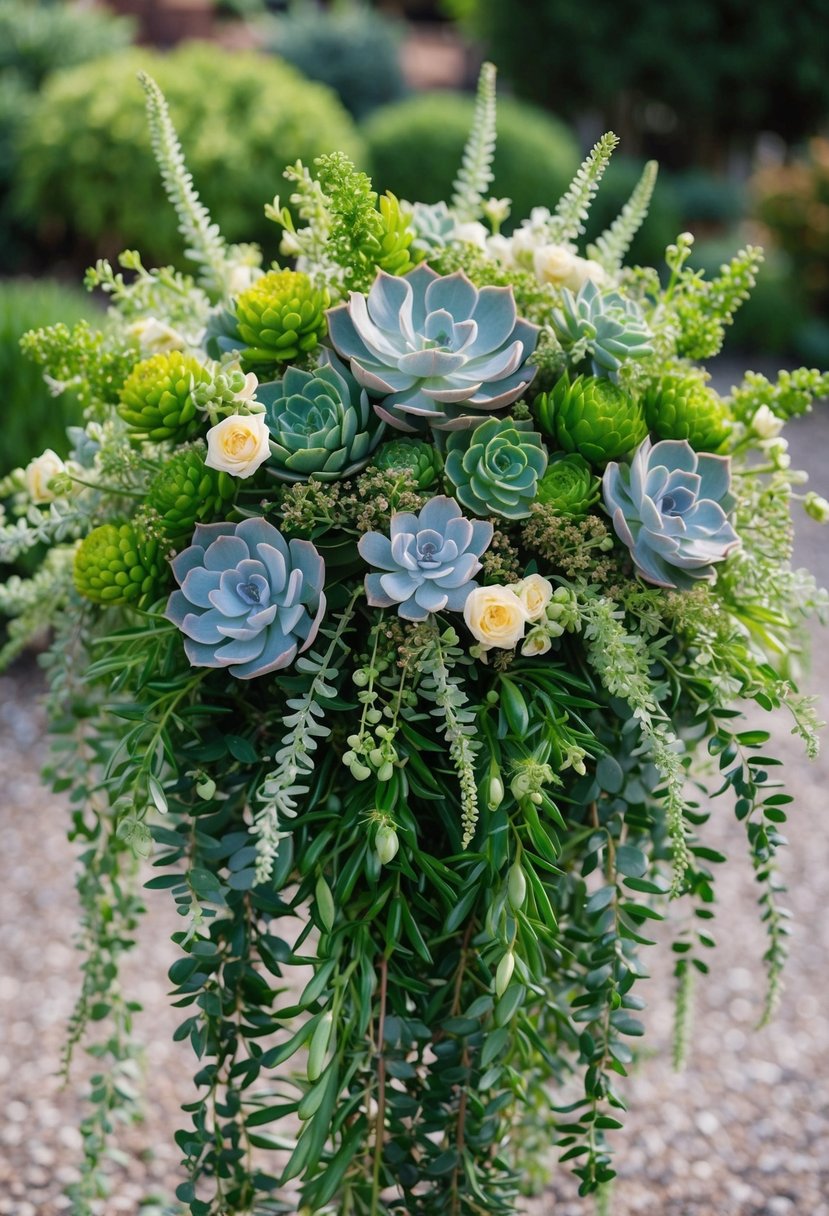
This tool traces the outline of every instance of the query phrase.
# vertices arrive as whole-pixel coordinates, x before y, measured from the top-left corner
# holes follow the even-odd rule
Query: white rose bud
[[[784,424],[783,420],[777,417],[767,405],[762,405],[756,411],[751,421],[751,430],[762,439],[772,439],[777,437],[783,429]]]
[[[495,983],[495,993],[498,998],[502,997],[506,991],[513,975],[515,966],[515,956],[510,949],[501,959],[496,972]]]
[[[486,244],[486,251],[490,257],[493,257],[507,267],[513,267],[515,264],[512,239],[499,233],[489,237]]]
[[[533,265],[536,276],[543,282],[568,288],[576,293],[590,279],[600,286],[606,285],[609,280],[606,272],[600,264],[590,259],[585,259],[563,246],[548,244],[536,249],[533,256]]]
[[[31,461],[25,471],[25,481],[27,490],[33,503],[38,504],[44,504],[54,500],[55,495],[49,488],[49,482],[58,475],[65,472],[66,466],[60,457],[52,449],[48,449],[39,456]]]
[[[257,375],[253,372],[246,373],[244,386],[242,390],[235,395],[235,400],[246,403],[254,400],[259,383]]]
[[[242,478],[250,477],[268,458],[270,454],[268,429],[263,415],[230,415],[210,429],[207,436],[208,452],[205,462],[206,466]]]
[[[131,324],[127,329],[127,334],[136,339],[143,353],[148,354],[156,354],[185,349],[187,345],[187,340],[183,335],[172,327],[154,317],[150,316],[141,319]]]
[[[397,832],[391,824],[383,824],[378,828],[375,838],[375,850],[381,865],[388,865],[395,857],[399,849],[399,840]]]
[[[485,251],[489,234],[487,228],[481,223],[477,221],[457,223],[453,232],[453,238],[458,241],[472,245]]]
[[[485,650],[493,648],[511,649],[523,638],[527,620],[523,605],[511,587],[495,586],[475,588],[468,597],[464,609],[464,619],[470,631]]]
[[[227,285],[228,293],[232,296],[237,296],[243,292],[262,276],[262,271],[257,267],[249,264],[241,263],[234,266],[230,274]]]
[[[538,628],[531,631],[522,645],[521,652],[522,656],[527,657],[536,657],[547,653],[551,647],[551,637],[549,632],[542,628]]]
[[[531,574],[512,587],[514,593],[518,595],[525,612],[528,621],[535,622],[543,618],[548,605],[553,597],[553,586],[548,580],[537,574]]]

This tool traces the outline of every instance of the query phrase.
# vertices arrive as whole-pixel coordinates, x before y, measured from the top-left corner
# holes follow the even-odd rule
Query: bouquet
[[[265,269],[257,247],[226,244],[198,199],[160,91],[144,78],[154,150],[196,273],[146,269],[135,251],[95,266],[86,283],[109,297],[100,328],[53,326],[23,339],[56,391],[74,393],[84,412],[65,461],[48,451],[5,481],[0,555],[43,554],[34,575],[5,581],[0,605],[10,617],[6,659],[47,625],[54,789],[68,791],[78,846],[83,981],[66,1052],[88,1035],[97,1061],[74,1211],[89,1214],[107,1189],[113,1129],[136,1112],[133,1002],[117,976],[144,900],[168,891],[181,918],[170,980],[198,1066],[178,1143],[185,1166],[176,1199],[191,1214],[513,1214],[523,1193],[541,1185],[548,1145],[575,1169],[582,1194],[606,1195],[643,1002],[637,990],[652,926],[677,896],[686,910],[674,931],[677,1059],[684,1055],[695,975],[707,971],[718,866],[727,860],[704,844],[713,797],[730,801],[745,830],[768,938],[766,1018],[779,994],[788,933],[775,860],[789,801],[753,710],[785,709],[810,755],[817,751],[815,706],[796,689],[804,621],[826,604],[807,571],[791,569],[793,504],[825,522],[829,507],[790,466],[781,428],[829,390],[829,376],[801,369],[771,381],[751,373],[723,399],[704,368],[752,285],[762,254],[749,246],[709,281],[691,267],[688,233],[667,249],[665,270],[623,265],[655,184],[651,164],[612,227],[580,253],[578,241],[616,137],[600,139],[555,209],[539,207],[505,234],[510,200],[488,197],[496,130],[494,69],[483,68],[472,129],[450,201],[429,206],[376,195],[368,178],[339,153],[288,168],[289,196],[268,206],[286,261]]]

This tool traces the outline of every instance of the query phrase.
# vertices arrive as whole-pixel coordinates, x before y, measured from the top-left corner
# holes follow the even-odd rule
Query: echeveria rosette
[[[333,355],[327,352],[325,362],[313,372],[290,366],[282,379],[257,386],[257,400],[265,406],[265,417],[271,436],[271,462],[269,467],[276,477],[286,481],[305,481],[312,477],[323,482],[349,477],[362,469],[383,437],[386,427],[371,408],[366,391],[361,388],[345,366]]]
[[[637,302],[615,290],[605,291],[589,278],[575,295],[567,288],[562,289],[562,306],[551,311],[550,324],[562,348],[578,361],[587,353],[591,355],[593,374],[615,377],[625,361],[639,359],[653,354],[652,333]]]
[[[540,394],[534,403],[533,410],[543,432],[555,440],[566,452],[578,452],[593,465],[603,465],[609,460],[619,459],[630,454],[648,433],[642,406],[613,382],[605,377],[578,376],[571,382],[566,372],[549,393]]]
[[[690,589],[700,580],[712,581],[715,576],[714,564],[724,561],[739,545],[739,539],[727,516],[736,503],[730,489],[730,458],[717,455],[696,453],[687,441],[664,440],[652,445],[650,438],[643,440],[630,465],[608,464],[603,481],[604,500],[618,536],[629,549],[639,575],[646,581],[670,589]]]
[[[183,632],[186,655],[193,666],[227,669],[236,678],[249,679],[285,668],[314,641],[326,607],[323,559],[311,541],[296,539],[286,540],[274,526],[262,518],[253,517],[236,524],[197,525],[192,544],[170,562],[179,588],[170,595],[165,615]]]
[[[480,423],[474,430],[454,433],[448,438],[445,471],[455,490],[455,496],[462,505],[477,515],[494,515],[513,520],[526,518],[537,493],[538,481],[547,467],[547,454],[540,434],[532,430],[532,422],[492,418]]]
[[[547,469],[538,484],[536,502],[548,507],[560,515],[575,519],[583,519],[598,501],[601,494],[601,483],[586,460],[578,453],[556,452],[550,456]]]
[[[384,572],[366,574],[365,585],[368,602],[371,606],[385,608],[397,605],[399,616],[412,621],[424,621],[430,614],[446,610],[459,612],[463,610],[467,597],[477,585],[474,580],[481,567],[480,557],[491,542],[494,529],[490,522],[467,519],[454,499],[437,495],[417,515],[400,511],[392,516],[389,536],[376,532],[368,532],[359,540],[359,552],[364,561]]]
[[[372,467],[385,471],[404,474],[412,478],[417,489],[424,491],[433,488],[443,470],[443,459],[433,444],[416,438],[408,437],[399,437],[383,444],[375,454],[371,462]]]
[[[352,292],[348,303],[328,311],[330,340],[341,356],[349,360],[354,377],[375,397],[384,399],[374,405],[379,415],[396,428],[415,434],[428,426],[441,430],[461,429],[474,425],[481,415],[504,408],[521,396],[536,372],[526,364],[536,345],[539,327],[517,317],[512,288],[488,286],[477,289],[461,271],[442,277],[424,263],[405,276],[394,277],[381,271],[367,295]]]

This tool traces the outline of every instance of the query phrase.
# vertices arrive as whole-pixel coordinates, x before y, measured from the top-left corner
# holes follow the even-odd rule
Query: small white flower
[[[762,405],[756,411],[751,421],[751,430],[762,439],[772,439],[780,435],[784,425],[783,420],[777,417],[767,405]]]
[[[599,286],[605,286],[609,281],[609,277],[601,265],[593,260],[583,258],[565,246],[552,244],[545,244],[535,250],[533,256],[533,266],[536,276],[543,282],[567,288],[576,293],[589,279]]]
[[[127,328],[127,334],[136,339],[143,353],[148,354],[156,354],[185,349],[188,344],[186,338],[177,330],[154,317],[150,316],[134,322]]]
[[[553,586],[548,580],[537,574],[532,574],[510,587],[518,597],[524,609],[527,620],[531,622],[536,622],[542,619],[553,597]]]
[[[244,387],[235,396],[236,401],[247,403],[253,401],[257,389],[259,384],[258,378],[254,372],[246,373]]]
[[[227,287],[230,296],[237,296],[243,292],[262,276],[262,272],[259,267],[244,263],[234,265],[228,278]]]
[[[810,517],[821,523],[825,523],[829,522],[829,501],[825,498],[819,495],[814,491],[809,491],[806,495],[804,501],[804,509]]]
[[[545,654],[551,649],[551,639],[547,631],[542,627],[531,630],[524,642],[521,649],[521,654],[526,657],[533,657]]]
[[[49,488],[49,482],[67,469],[63,461],[52,449],[48,449],[39,456],[31,461],[25,470],[25,483],[30,497],[33,503],[40,505],[53,501],[56,496]]]
[[[505,222],[510,215],[512,199],[508,198],[499,198],[491,197],[483,203],[482,208],[484,214],[489,221],[494,226],[499,226]]]
[[[270,454],[268,429],[263,415],[230,415],[209,430],[207,435],[208,453],[205,462],[206,466],[242,478],[250,477],[268,458]]]
[[[486,250],[489,233],[486,227],[478,221],[472,221],[456,224],[452,235],[454,240],[472,245],[484,251]]]
[[[507,267],[513,267],[515,264],[512,239],[499,233],[489,236],[486,243],[486,251],[490,257],[493,257]]]

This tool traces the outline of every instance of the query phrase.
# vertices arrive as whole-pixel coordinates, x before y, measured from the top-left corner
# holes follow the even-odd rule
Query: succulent
[[[245,680],[275,671],[290,665],[298,653],[313,643],[325,610],[324,561],[311,541],[296,539],[287,541],[275,527],[260,517],[250,517],[235,525],[220,523],[196,526],[192,544],[172,560],[172,569],[180,588],[169,597],[166,616],[183,632],[186,655],[193,666],[227,668],[232,676]]]
[[[491,418],[481,423],[473,431],[452,433],[447,442],[446,475],[453,484],[458,502],[478,515],[496,515],[510,519],[526,518],[537,492],[538,479],[543,475],[547,465],[547,454],[540,435],[533,430],[531,421]]]
[[[599,464],[628,455],[647,434],[643,408],[618,386],[607,378],[578,376],[572,383],[566,373],[558,381],[551,393],[540,394],[534,403],[534,411],[543,433],[551,437],[566,451],[576,451],[593,464]]]
[[[453,238],[457,222],[444,201],[433,204],[414,203],[412,207],[411,222],[416,234],[413,244],[413,248],[427,253],[438,250],[448,245]]]
[[[329,481],[351,476],[365,466],[384,434],[385,425],[372,410],[366,393],[336,356],[326,352],[326,362],[311,372],[292,367],[286,369],[283,379],[257,386],[257,400],[266,407],[265,417],[271,436],[272,472],[284,481],[318,480]]]
[[[210,372],[192,356],[176,351],[157,354],[138,363],[120,389],[118,412],[131,429],[133,439],[157,442],[170,439],[179,443],[193,437],[203,425],[193,395],[194,386],[211,380]]]
[[[315,288],[305,273],[289,270],[274,270],[265,274],[238,296],[236,303],[236,327],[243,343],[242,356],[245,367],[256,370],[264,366],[272,366],[291,361],[314,350],[326,332],[325,310],[330,302],[327,290]]]
[[[368,604],[377,607],[398,606],[398,614],[407,620],[422,621],[431,613],[445,610],[462,611],[468,596],[476,585],[474,578],[481,568],[480,557],[492,540],[493,526],[488,522],[465,519],[455,499],[437,495],[417,515],[400,511],[392,516],[389,537],[377,531],[365,533],[358,543],[359,554],[368,564],[383,570],[382,574],[367,574],[365,581]]]
[[[555,335],[563,349],[570,354],[574,361],[579,361],[588,353],[592,358],[593,371],[597,375],[615,374],[625,360],[641,358],[654,352],[651,343],[652,335],[636,302],[623,296],[617,291],[603,291],[589,278],[575,296],[568,288],[562,290],[562,306],[552,311],[550,320]]]
[[[584,518],[600,497],[600,481],[584,458],[578,453],[557,452],[550,456],[547,469],[538,484],[536,501],[553,509],[557,514],[574,518]]]
[[[385,443],[378,449],[372,460],[373,467],[386,471],[402,472],[410,475],[417,489],[423,491],[430,489],[435,485],[443,469],[443,459],[434,445],[416,438],[401,437]]]
[[[729,409],[715,391],[707,386],[697,375],[666,375],[646,395],[644,401],[645,414],[649,430],[660,439],[686,439],[696,451],[715,452],[722,447],[730,433],[732,424]]]
[[[78,548],[74,563],[74,582],[79,594],[94,602],[110,606],[128,604],[144,606],[153,600],[164,580],[166,564],[158,540],[141,534],[139,528],[128,522],[102,524],[87,535]]]
[[[227,473],[206,467],[203,453],[196,447],[177,451],[158,472],[149,485],[147,495],[147,505],[158,513],[164,532],[172,546],[177,549],[190,539],[196,524],[210,522],[217,517],[223,515],[236,494],[236,483]]]
[[[647,437],[637,450],[630,465],[608,464],[603,481],[604,500],[617,534],[630,551],[639,575],[647,581],[666,588],[691,588],[697,580],[714,579],[713,564],[725,560],[740,542],[727,516],[736,502],[730,491],[730,461],[728,457],[696,453],[687,441],[666,440],[653,444]]]
[[[340,354],[351,361],[352,374],[373,396],[385,398],[374,406],[379,415],[396,428],[413,433],[429,425],[442,430],[462,429],[474,424],[481,415],[505,407],[520,397],[536,371],[525,365],[537,342],[538,327],[517,317],[511,287],[484,287],[479,291],[461,271],[442,277],[424,263],[403,277],[394,277],[380,271],[367,296],[352,292],[350,302],[328,311],[330,339]]]

